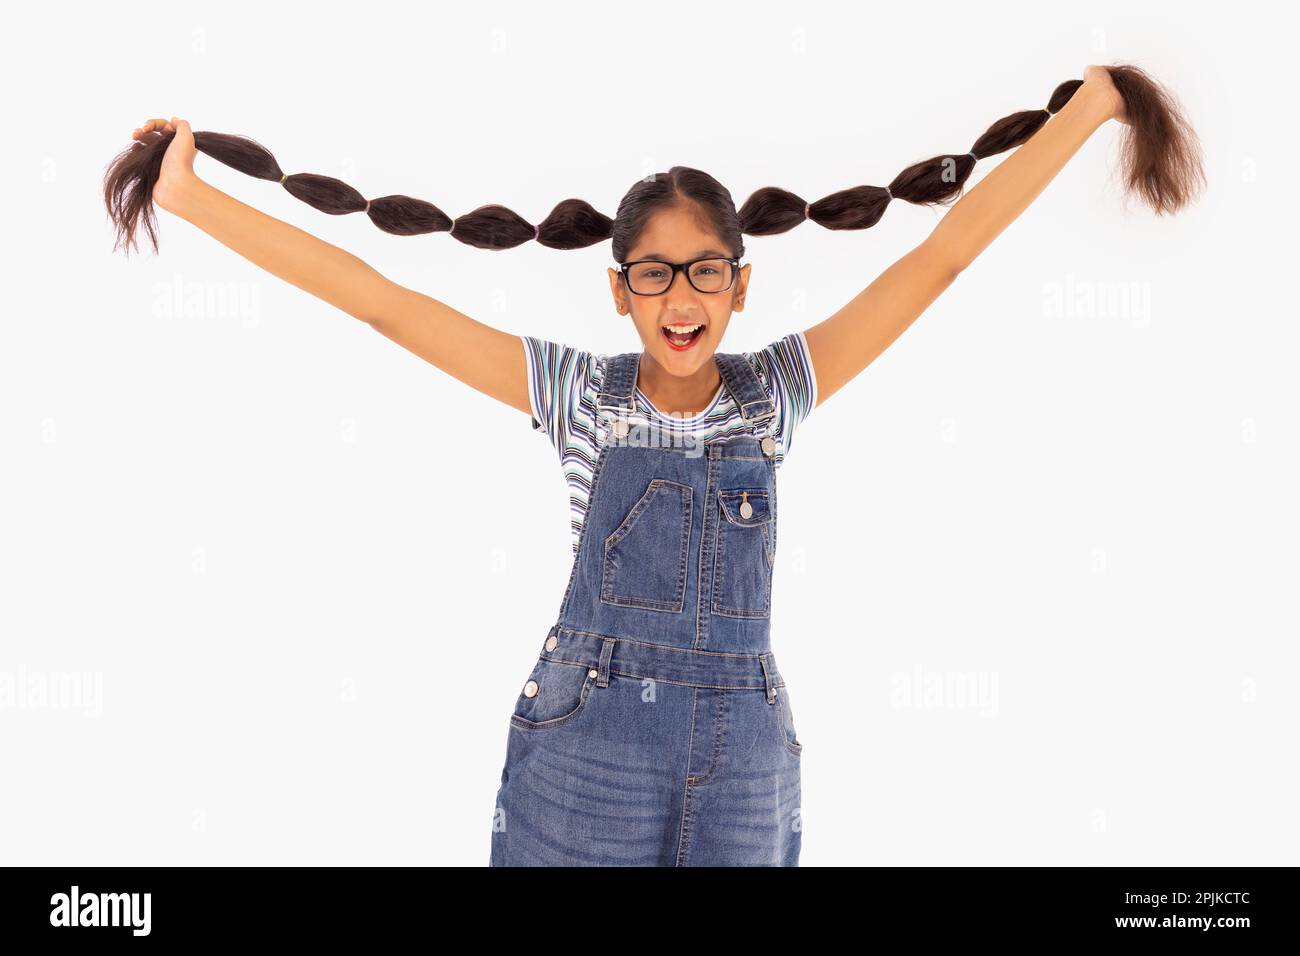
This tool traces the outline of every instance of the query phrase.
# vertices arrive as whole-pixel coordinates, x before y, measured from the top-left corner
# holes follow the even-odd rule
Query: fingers
[[[143,126],[134,130],[132,134],[132,139],[141,139],[147,134],[151,132],[175,131],[175,127],[172,122],[161,118],[148,119]],[[172,117],[174,122],[176,117]]]

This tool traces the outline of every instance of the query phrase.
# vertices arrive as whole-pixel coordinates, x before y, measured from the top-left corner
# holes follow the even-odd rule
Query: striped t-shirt
[[[569,491],[573,550],[576,556],[589,499],[594,468],[599,452],[596,431],[596,404],[601,385],[601,356],[543,339],[522,335],[527,366],[529,396],[534,428],[545,432],[558,453]],[[817,404],[816,378],[807,344],[802,332],[792,333],[754,353],[744,353],[759,370],[761,380],[776,409],[771,431],[777,442],[774,463],[779,468],[789,447],[795,429]],[[664,415],[650,403],[638,386],[635,395],[638,412],[630,418],[633,425],[647,419],[651,425],[691,435],[698,444],[726,433],[748,429],[733,398],[722,384],[707,409],[695,416]]]

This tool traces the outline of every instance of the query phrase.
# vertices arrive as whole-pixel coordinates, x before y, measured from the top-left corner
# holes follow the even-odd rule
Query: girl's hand
[[[1091,65],[1085,68],[1082,90],[1090,90],[1097,97],[1108,104],[1108,116],[1128,126],[1129,124],[1123,99],[1112,81],[1109,71],[1103,66]]]
[[[149,119],[144,126],[133,131],[132,138],[146,143],[161,136],[165,132],[175,133],[165,153],[158,180],[153,189],[152,197],[155,204],[171,212],[171,205],[191,182],[197,178],[193,168],[194,160],[197,152],[191,127],[187,121],[173,117],[169,120]]]

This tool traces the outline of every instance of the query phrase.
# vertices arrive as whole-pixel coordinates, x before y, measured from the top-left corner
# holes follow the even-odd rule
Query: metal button
[[[536,696],[539,690],[539,686],[536,681],[530,680],[525,684],[523,691],[524,697],[532,698]]]
[[[598,678],[598,671],[595,669],[590,669],[587,675],[591,678]]]
[[[619,438],[625,438],[628,434],[630,430],[630,425],[626,418],[620,417],[613,422],[612,427],[612,431],[615,436]]]
[[[770,457],[774,455],[776,450],[776,440],[770,435],[763,438],[761,442],[761,448],[764,454]]]
[[[547,640],[545,644],[545,647],[548,652],[555,650],[558,644],[557,638],[552,634]]]

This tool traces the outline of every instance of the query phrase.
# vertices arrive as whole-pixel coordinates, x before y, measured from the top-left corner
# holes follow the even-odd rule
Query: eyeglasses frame
[[[734,285],[739,269],[740,258],[735,258],[709,255],[700,257],[683,263],[676,264],[656,259],[642,259],[620,264],[620,272],[630,293],[645,297],[651,297],[666,294],[672,287],[678,272],[683,272],[692,288],[702,294],[720,294],[730,290]],[[727,287],[720,290],[700,290],[694,283],[687,269],[698,262],[716,260],[728,262],[732,265],[732,278]],[[628,273],[631,266],[647,262],[651,262],[668,267],[672,272],[668,285],[660,292],[642,293],[632,289]]]

